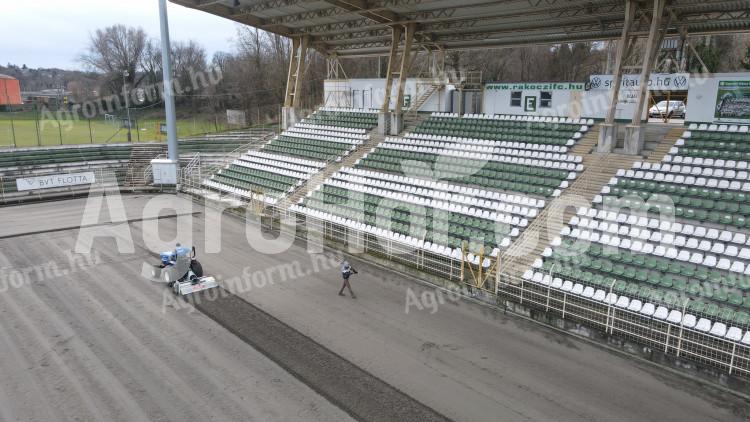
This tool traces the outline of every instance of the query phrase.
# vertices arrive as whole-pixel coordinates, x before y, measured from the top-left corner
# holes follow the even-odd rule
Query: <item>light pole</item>
[[[171,64],[169,32],[166,0],[159,0],[160,26],[162,57],[163,64],[162,68],[163,74],[163,93],[165,108],[167,129],[168,151],[168,159],[175,163],[179,163],[179,146],[177,138],[176,117],[173,88],[172,83],[172,69]]]
[[[132,139],[131,130],[131,124],[132,126],[129,108],[129,98],[127,90],[127,77],[129,76],[129,72],[125,69],[123,72],[123,91],[125,99],[125,103],[127,115],[127,130],[128,128],[127,137],[127,142],[130,143]]]

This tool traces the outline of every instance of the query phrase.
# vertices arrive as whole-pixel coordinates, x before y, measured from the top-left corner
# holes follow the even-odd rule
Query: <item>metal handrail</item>
[[[210,166],[204,168],[201,164],[199,167],[199,178],[202,178],[202,174],[213,174],[226,167],[230,164],[245,152],[260,144],[264,144],[277,135],[277,133],[269,130],[263,132],[265,135],[259,138],[246,143],[225,154],[223,159],[218,163],[214,163]],[[181,173],[181,183],[188,183],[188,179],[192,178],[195,172],[195,167],[191,167],[190,171],[185,171]],[[190,162],[186,168],[190,166]]]

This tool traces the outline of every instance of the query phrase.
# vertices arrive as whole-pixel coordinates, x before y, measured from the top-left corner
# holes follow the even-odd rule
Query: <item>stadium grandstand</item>
[[[617,133],[623,119],[614,117],[622,79],[630,77],[647,81],[664,37],[747,31],[750,19],[731,2],[648,1],[551,3],[543,10],[532,3],[462,2],[461,6],[432,2],[393,4],[316,1],[246,2],[177,0],[173,1],[293,39],[283,125],[287,129],[258,150],[245,153],[226,168],[198,182],[201,188],[246,200],[254,199],[323,227],[341,243],[353,231],[367,239],[386,239],[392,250],[371,249],[370,253],[391,256],[410,249],[418,252],[395,260],[470,286],[498,299],[504,296],[560,317],[583,321],[603,331],[661,347],[666,353],[687,356],[733,373],[750,374],[750,292],[745,278],[750,274],[750,245],[745,243],[749,208],[745,205],[748,125],[694,121],[675,144],[674,130],[653,135],[643,117],[648,94],[645,82],[637,89],[623,137]],[[544,115],[542,109],[490,106],[488,86],[484,90],[484,109],[468,114],[465,93],[447,109],[431,100],[459,88],[450,75],[443,83],[436,72],[428,88],[410,94],[419,100],[401,108],[410,82],[406,72],[418,49],[438,58],[447,50],[496,47],[581,40],[619,40],[620,46],[606,106],[594,112],[586,107]],[[298,115],[296,95],[309,48],[328,57],[330,79],[340,85],[339,61],[354,57],[386,55],[388,73],[363,109],[351,107],[357,80],[346,81],[342,102],[327,92],[325,104],[308,116]],[[557,232],[539,237],[540,226],[548,225],[553,211],[572,194],[587,200]],[[624,67],[625,42],[645,38],[645,55],[637,66]],[[550,243],[528,249],[527,258],[516,257],[527,233]],[[554,25],[535,26],[542,17],[553,18]],[[584,101],[598,92],[583,91]]]

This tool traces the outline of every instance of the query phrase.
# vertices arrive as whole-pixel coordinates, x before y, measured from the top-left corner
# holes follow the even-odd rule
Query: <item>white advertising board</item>
[[[27,177],[23,177],[16,179],[17,191],[23,191],[74,186],[78,185],[91,184],[95,182],[95,174],[92,172],[85,172],[81,173],[75,173]]]
[[[676,73],[672,74],[651,74],[648,83],[648,89],[655,91],[684,91],[688,90],[689,80],[690,75],[687,73]],[[591,75],[589,83],[591,90],[608,90],[612,88],[614,78],[613,75]],[[638,90],[640,83],[640,75],[636,74],[627,74],[622,77],[621,88],[627,90]]]

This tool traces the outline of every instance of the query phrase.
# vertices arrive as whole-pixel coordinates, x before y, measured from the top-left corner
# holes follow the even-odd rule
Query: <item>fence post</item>
[[[38,146],[41,146],[41,138],[39,122],[39,114],[38,105],[35,105],[35,116],[36,114],[35,125],[36,129],[37,141]]]
[[[58,130],[59,134],[60,145],[63,145],[62,132],[62,131],[59,119],[58,120],[57,116],[55,120],[58,126]],[[58,110],[59,112],[59,109]]]
[[[736,348],[736,344],[737,343],[733,342],[732,351],[728,372],[730,376],[731,375],[733,370],[733,366],[735,357]]]
[[[8,106],[10,107],[10,114],[9,112],[10,117],[11,127],[12,137],[13,147],[15,148],[17,147],[15,131],[14,120],[13,115],[12,106]]]
[[[522,304],[523,302],[523,296],[525,288],[524,289],[524,284],[525,280],[522,278],[521,279],[521,290],[519,304]]]
[[[563,300],[562,313],[561,318],[564,319],[565,317],[566,308],[567,292],[563,292]]]
[[[90,143],[93,144],[93,137],[91,123],[91,118],[87,119],[89,132],[90,138]]]
[[[681,352],[681,344],[683,336],[684,323],[684,319],[685,313],[688,303],[690,300],[690,298],[687,298],[684,303],[683,305],[682,314],[682,318],[680,322],[680,327],[678,341],[677,345],[676,356],[679,357]]]
[[[609,322],[611,309],[612,307],[611,300],[611,296],[613,287],[616,282],[616,279],[613,279],[611,284],[610,285],[609,291],[606,297],[605,298],[607,302],[607,312],[605,322],[605,333],[610,330]]]
[[[501,255],[502,254],[498,253],[496,258],[495,275],[495,296],[497,296],[498,295],[500,280],[501,279],[500,275],[501,265]]]
[[[549,282],[547,286],[547,294],[546,301],[545,312],[549,312],[549,306],[551,290],[551,286],[553,275],[553,271],[556,264],[553,264],[550,268],[549,273],[548,271],[549,278]]]

